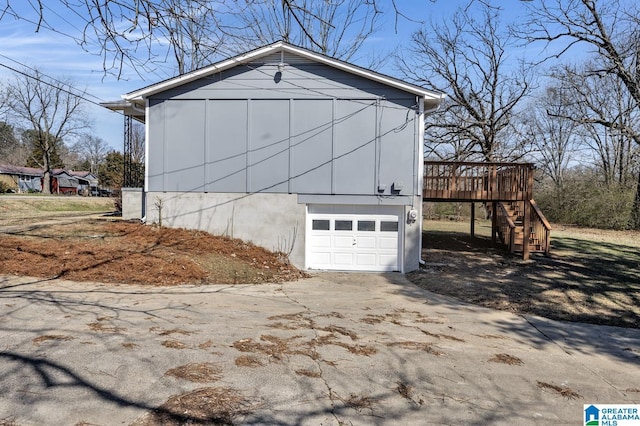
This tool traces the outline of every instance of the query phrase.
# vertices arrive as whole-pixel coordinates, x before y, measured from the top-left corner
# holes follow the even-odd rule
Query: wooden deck
[[[498,236],[511,252],[522,251],[524,259],[529,259],[529,252],[542,252],[548,255],[550,248],[550,233],[551,227],[533,199],[533,163],[493,163],[424,161],[423,201],[484,202],[492,218],[492,238],[495,242]],[[475,209],[471,208],[471,234],[474,235]]]
[[[423,197],[424,201],[480,201],[484,202],[495,201],[522,201],[532,199],[533,175],[533,163],[488,163],[466,162],[444,162],[424,161],[424,174]]]

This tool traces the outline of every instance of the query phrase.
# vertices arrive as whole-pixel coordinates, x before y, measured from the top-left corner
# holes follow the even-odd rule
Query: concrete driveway
[[[467,305],[418,289],[398,274],[359,274],[323,273],[306,280],[287,284],[148,288],[0,277],[0,425],[58,425],[197,424],[197,419],[244,424],[319,425],[448,424],[582,424],[584,403],[640,403],[640,330],[561,323],[533,317],[522,317]]]

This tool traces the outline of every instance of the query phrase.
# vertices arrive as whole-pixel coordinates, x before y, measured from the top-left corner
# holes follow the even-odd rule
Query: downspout
[[[446,96],[445,94],[441,94],[440,101],[436,106],[426,110],[425,109],[426,95],[419,104],[419,111],[420,115],[419,120],[419,127],[418,131],[419,135],[419,163],[418,167],[420,172],[420,184],[419,184],[421,204],[419,222],[419,265],[425,265],[426,261],[422,257],[423,224],[422,213],[422,196],[424,172],[424,145],[425,119],[426,115],[435,112],[439,110]]]
[[[414,180],[417,186],[417,191],[420,198],[420,206],[418,218],[419,238],[419,257],[418,255],[419,265],[423,265],[426,263],[422,258],[423,227],[422,208],[423,185],[424,167],[424,124],[425,120],[424,99],[420,99],[416,97],[418,108],[417,141],[417,154],[418,160],[417,171],[415,167],[413,171],[418,173]]]
[[[144,111],[145,117],[145,178],[142,193],[142,215],[141,222],[146,224],[147,216],[147,199],[148,185],[149,163],[149,128],[148,124],[149,112],[149,100],[150,99],[146,98]],[[138,109],[139,112],[143,112],[143,110]]]

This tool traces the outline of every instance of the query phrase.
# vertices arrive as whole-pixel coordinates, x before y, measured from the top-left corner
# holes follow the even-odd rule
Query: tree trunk
[[[42,184],[42,194],[51,194],[51,174],[49,170],[45,170],[44,172]]]
[[[635,230],[640,230],[640,169],[638,175],[638,181],[636,189],[636,192],[633,205],[629,222],[629,228]]]

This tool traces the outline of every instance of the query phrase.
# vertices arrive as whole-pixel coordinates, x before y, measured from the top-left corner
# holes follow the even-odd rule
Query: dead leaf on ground
[[[326,332],[342,334],[342,335],[347,336],[351,338],[351,340],[356,340],[358,339],[357,335],[353,332],[343,327],[338,326],[334,325],[330,325],[330,326],[320,328],[319,326],[316,330],[326,331]]]
[[[397,342],[387,343],[386,346],[391,347],[400,347],[406,349],[421,350],[433,355],[438,356],[444,355],[444,353],[433,348],[433,344],[425,342],[405,341],[401,342]]]
[[[446,339],[459,342],[466,342],[462,339],[458,338],[454,336],[444,334],[434,333],[429,332],[424,330],[421,330],[424,334],[431,337],[435,337],[441,339]]]
[[[504,353],[500,353],[502,354],[497,354],[488,360],[490,362],[506,364],[511,365],[523,365],[524,363],[520,358]]]
[[[555,385],[539,381],[537,381],[537,386],[542,389],[547,389],[551,390],[560,395],[568,399],[574,399],[581,398],[581,395],[571,389],[567,387]]]
[[[194,363],[188,364],[171,369],[166,372],[165,375],[187,380],[192,382],[203,383],[214,382],[218,380],[222,377],[222,368],[218,365],[206,362],[204,363]]]
[[[235,389],[218,387],[207,387],[171,397],[161,406],[134,422],[131,426],[159,426],[206,425],[217,424],[232,425],[237,417],[251,413],[251,407],[249,401]]]
[[[113,318],[107,317],[100,317],[95,320],[97,321],[87,324],[90,329],[97,332],[110,333],[121,333],[127,330],[125,328],[107,324],[104,322]]]
[[[169,348],[176,349],[186,349],[187,345],[179,341],[175,340],[166,340],[161,343],[165,347]]]
[[[46,341],[68,341],[74,339],[74,337],[66,335],[44,335],[34,338],[32,341],[34,344],[39,346],[42,343]]]
[[[212,340],[208,340],[198,345],[198,348],[201,349],[207,349],[214,345],[213,344]]]
[[[307,369],[298,369],[300,370],[295,370],[296,374],[303,376],[314,378],[318,378],[322,377],[320,372]]]
[[[235,364],[240,367],[249,367],[254,368],[259,367],[264,365],[264,364],[258,357],[250,355],[241,355],[235,359]]]
[[[355,409],[359,413],[365,409],[372,409],[373,404],[375,399],[367,395],[359,395],[352,393],[346,398],[339,398],[344,404],[347,407]]]
[[[149,331],[156,333],[161,336],[167,336],[173,334],[190,335],[194,332],[192,332],[185,330],[176,328],[172,329],[164,329],[160,327],[151,327],[150,326]]]

